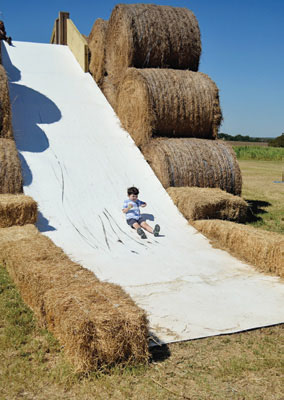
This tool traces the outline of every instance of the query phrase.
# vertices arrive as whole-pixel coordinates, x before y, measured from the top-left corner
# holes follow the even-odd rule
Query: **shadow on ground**
[[[260,215],[268,213],[267,212],[264,208],[271,206],[271,203],[265,201],[255,200],[246,199],[246,203],[247,202],[249,207],[248,209],[247,222],[254,222],[261,221],[263,220]]]

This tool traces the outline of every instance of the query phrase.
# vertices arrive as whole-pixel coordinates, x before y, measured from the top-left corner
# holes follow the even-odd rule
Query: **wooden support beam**
[[[68,12],[59,12],[59,44],[66,45],[67,45],[67,21],[69,18],[70,13]]]

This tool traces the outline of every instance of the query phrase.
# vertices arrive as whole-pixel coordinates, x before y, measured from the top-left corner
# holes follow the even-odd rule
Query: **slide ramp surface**
[[[15,42],[13,47],[2,45],[3,63],[9,78],[14,133],[23,168],[25,194],[32,196],[38,203],[40,213],[38,221],[38,229],[49,237],[75,261],[94,272],[100,279],[120,284],[148,314],[151,332],[158,340],[165,343],[233,332],[284,322],[284,286],[279,278],[261,274],[221,250],[212,248],[208,240],[187,223],[175,206],[127,132],[123,130],[113,110],[89,74],[83,72],[67,46],[19,42]],[[143,211],[150,224],[160,223],[162,236],[156,238],[149,234],[147,240],[143,240],[125,223],[125,216],[121,211],[127,188],[134,185],[140,189],[140,199],[146,201],[148,205]]]

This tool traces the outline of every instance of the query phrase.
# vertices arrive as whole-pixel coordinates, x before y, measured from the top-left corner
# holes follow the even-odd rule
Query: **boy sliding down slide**
[[[131,226],[132,228],[137,230],[137,234],[138,233],[142,239],[146,239],[146,235],[142,228],[143,228],[150,233],[154,234],[155,237],[159,236],[160,226],[156,224],[154,229],[146,223],[146,222],[141,216],[139,206],[144,207],[148,204],[138,199],[139,190],[135,187],[131,187],[127,189],[128,199],[124,201],[122,212],[126,214],[126,220],[127,224]]]

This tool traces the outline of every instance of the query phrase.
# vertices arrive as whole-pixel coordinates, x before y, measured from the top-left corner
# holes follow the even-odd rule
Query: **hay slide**
[[[207,75],[199,72],[185,71],[169,69],[139,69],[129,68],[126,73],[118,89],[117,98],[117,113],[123,126],[131,135],[138,147],[147,144],[152,136],[183,137],[194,137],[215,139],[222,119],[217,86]]]
[[[240,195],[242,184],[241,172],[234,152],[230,146],[218,141],[195,139],[163,139],[159,138],[151,141],[149,145],[143,147],[142,152],[160,181],[165,188],[172,187],[192,186],[197,187],[218,188],[234,195]]]
[[[219,189],[209,188],[187,187],[169,187],[167,191],[177,207],[187,220],[191,221],[203,219],[218,219],[235,221],[240,222],[245,222],[247,215],[248,205],[245,200],[237,196],[230,194]]]
[[[106,41],[106,69],[108,74],[111,75],[114,81],[114,85],[118,84],[125,71],[128,67],[145,68],[168,68],[198,70],[201,48],[200,33],[198,23],[193,13],[189,9],[166,6],[161,6],[150,4],[118,4],[113,10],[109,22]]]
[[[282,235],[276,233],[254,228],[250,226],[238,224],[229,221],[213,220],[200,220],[193,223],[194,227],[210,239],[215,247],[220,247],[230,252],[234,256],[254,266],[262,272],[271,273],[284,278],[284,239]]]
[[[57,337],[64,348],[66,354],[78,371],[86,371],[97,368],[105,364],[109,365],[119,362],[145,362],[148,358],[148,349],[147,336],[148,332],[146,315],[118,285],[100,282],[93,273],[70,260],[61,249],[54,245],[50,239],[40,234],[34,226],[28,225],[22,227],[0,228],[0,260],[6,267],[10,275],[19,289],[23,299],[33,310],[41,322]]]

